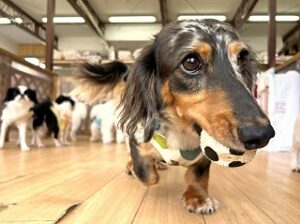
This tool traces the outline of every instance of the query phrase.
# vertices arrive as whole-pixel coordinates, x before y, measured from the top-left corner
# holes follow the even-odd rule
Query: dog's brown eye
[[[192,75],[197,74],[198,71],[201,66],[201,62],[198,56],[194,54],[189,54],[183,61],[181,67],[183,71],[187,73]]]

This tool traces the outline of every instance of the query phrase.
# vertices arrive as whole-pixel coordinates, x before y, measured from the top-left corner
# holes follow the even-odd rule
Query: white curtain
[[[276,132],[276,136],[272,139],[267,147],[268,150],[275,151],[286,151],[291,149],[293,139],[294,127],[295,121],[297,116],[300,112],[300,74],[296,71],[289,71],[286,73],[278,74],[269,74],[269,97],[268,108],[270,121],[274,128]]]

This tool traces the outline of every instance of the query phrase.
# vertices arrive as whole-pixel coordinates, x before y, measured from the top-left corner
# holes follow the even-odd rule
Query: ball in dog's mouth
[[[250,162],[254,157],[256,153],[256,150],[246,150],[242,152],[239,151],[225,146],[219,142],[211,136],[203,129],[201,132],[200,137],[200,145],[202,149],[203,153],[208,159],[221,166],[226,167],[239,167],[244,165]]]

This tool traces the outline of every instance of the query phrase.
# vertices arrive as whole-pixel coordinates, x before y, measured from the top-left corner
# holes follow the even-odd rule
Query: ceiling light
[[[221,21],[226,21],[226,16],[224,15],[181,15],[177,17],[177,20],[181,21],[182,20],[196,20],[209,19],[213,19]]]
[[[6,24],[10,24],[11,23],[10,19],[3,17],[1,18],[0,19],[0,24],[3,24],[1,25]]]
[[[294,22],[299,21],[299,16],[295,15],[276,15],[275,20],[278,22]],[[253,22],[268,22],[269,20],[269,16],[267,15],[253,15],[248,18],[248,21]]]
[[[156,22],[156,17],[154,16],[111,16],[108,18],[109,22],[114,23],[152,23]]]
[[[14,20],[15,22],[19,24],[23,23],[23,19],[19,17],[16,17]]]
[[[62,23],[60,24],[67,23],[85,23],[85,21],[83,17],[76,17],[72,16],[74,17],[55,17],[53,18],[53,22],[57,24],[58,23]],[[47,23],[47,17],[43,17],[42,20],[43,23]]]

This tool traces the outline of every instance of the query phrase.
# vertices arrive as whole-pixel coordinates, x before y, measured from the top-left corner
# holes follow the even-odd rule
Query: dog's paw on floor
[[[300,166],[294,166],[296,167],[292,167],[292,172],[300,172]]]
[[[203,215],[207,214],[211,214],[215,212],[216,212],[219,207],[219,203],[216,199],[208,197],[205,200],[200,196],[187,197],[183,195],[182,199],[184,203],[184,207],[190,212],[194,212],[194,213]]]

